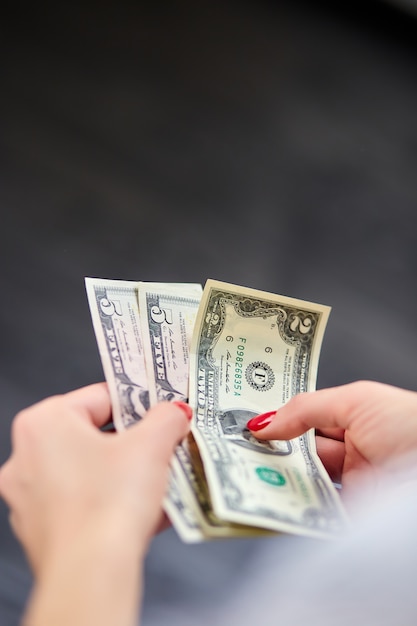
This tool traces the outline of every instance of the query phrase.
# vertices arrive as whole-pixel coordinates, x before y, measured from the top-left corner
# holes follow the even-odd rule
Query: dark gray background
[[[0,176],[1,350],[0,373],[0,463],[9,455],[9,430],[12,417],[21,408],[43,397],[103,379],[84,288],[84,276],[157,281],[204,281],[209,277],[331,305],[333,309],[323,345],[318,381],[319,388],[367,377],[417,390],[415,371],[417,342],[416,247],[417,203],[417,26],[413,14],[382,2],[238,1],[184,2],[43,3],[26,6],[15,3],[1,18]],[[184,546],[171,530],[156,540],[148,558],[144,624],[152,626],[165,614],[173,624],[189,603],[221,602],[258,549],[257,541],[225,542],[193,547]],[[17,625],[31,581],[27,565],[8,527],[6,506],[0,506],[0,624]]]

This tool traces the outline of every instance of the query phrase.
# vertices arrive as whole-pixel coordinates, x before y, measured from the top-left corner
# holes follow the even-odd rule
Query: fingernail
[[[191,421],[193,415],[193,411],[192,409],[187,403],[179,401],[174,401],[173,404],[174,404],[180,408],[185,414],[187,418],[187,419]]]
[[[273,418],[276,414],[277,411],[272,411],[259,415],[253,418],[247,422],[247,428],[252,431],[258,431],[264,428],[271,423]]]

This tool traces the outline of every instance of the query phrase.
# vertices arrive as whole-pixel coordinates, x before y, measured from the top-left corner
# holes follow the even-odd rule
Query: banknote
[[[138,300],[140,287],[144,283],[133,281],[110,280],[86,277],[85,282],[90,311],[104,373],[111,397],[114,424],[118,431],[128,428],[140,420],[151,405],[150,392],[154,398],[156,390],[153,385],[153,379],[146,370],[145,355]],[[187,542],[201,541],[204,537],[200,524],[193,509],[194,499],[189,502],[179,479],[177,467],[173,465],[170,473],[168,494],[164,503],[166,511],[181,538]],[[201,293],[201,286],[170,285],[170,292],[186,293],[188,297]],[[192,328],[187,330],[187,336],[191,336]],[[187,389],[188,387],[188,361],[187,363]],[[157,285],[153,285],[153,294]],[[164,293],[164,285],[160,289]]]
[[[202,293],[202,285],[189,285],[140,282],[138,290],[140,316],[150,400],[151,405],[164,400],[188,401],[189,372],[189,350],[196,317]]]
[[[141,332],[144,350],[149,391],[150,404],[168,400],[187,401],[189,382],[189,350],[202,293],[201,285],[162,283],[138,282],[138,295]],[[182,539],[188,542],[202,540],[259,534],[258,530],[218,519],[213,512],[197,448],[189,437],[179,444],[171,465],[175,478],[175,488],[170,487],[170,497],[166,503],[165,508]],[[193,532],[189,533],[189,524],[185,525],[183,521],[184,515],[194,520]],[[174,494],[176,498],[175,506],[171,506]]]
[[[193,433],[201,457],[213,511],[217,518],[231,523],[305,535],[327,537],[338,533],[345,527],[346,519],[338,494],[316,452],[314,435],[312,431],[290,441],[273,441],[261,443],[252,436],[245,423],[259,413],[279,408],[295,394],[315,389],[320,348],[330,309],[321,305],[209,280],[205,287],[194,330],[190,354],[190,403],[194,410]]]
[[[343,513],[336,493],[316,453],[313,433],[309,433],[294,441],[259,444],[245,428],[246,421],[255,414],[281,405],[296,393],[314,389],[321,342],[329,311],[327,307],[212,281],[207,282],[202,303],[200,285],[154,283],[86,278],[86,289],[99,350],[112,399],[113,417],[117,429],[121,430],[137,422],[152,404],[161,400],[186,400],[190,389],[190,403],[194,406],[196,418],[192,435],[179,445],[173,460],[165,509],[180,536],[186,543],[221,537],[252,536],[280,531],[316,535],[327,535],[343,526]],[[190,343],[193,334],[190,369]]]
[[[137,283],[133,281],[111,280],[99,279],[87,277],[85,281],[88,301],[99,352],[112,403],[113,419],[117,430],[122,430],[139,421],[150,407],[149,392],[137,297]]]

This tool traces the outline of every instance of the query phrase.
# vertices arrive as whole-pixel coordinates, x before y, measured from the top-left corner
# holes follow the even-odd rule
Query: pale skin
[[[342,483],[344,496],[348,498],[359,489],[368,488],[377,490],[380,485],[385,489],[387,477],[396,478],[404,469],[404,462],[413,453],[417,453],[417,393],[377,382],[359,381],[347,385],[301,394],[293,398],[276,412],[265,427],[252,434],[259,439],[290,439],[300,435],[311,428],[315,428],[318,453],[332,478]]]
[[[92,626],[134,626],[140,609],[143,561],[151,539],[163,521],[161,504],[166,491],[170,460],[176,445],[189,432],[189,420],[184,409],[172,403],[162,403],[151,409],[142,422],[123,433],[105,434],[99,430],[111,417],[110,400],[106,384],[98,384],[46,400],[20,413],[14,420],[12,431],[12,455],[0,471],[0,493],[10,507],[12,527],[24,547],[35,576],[35,585],[23,622],[24,626]],[[349,488],[369,480],[377,484],[382,474],[400,470],[403,456],[417,451],[417,393],[371,382],[358,382],[336,388],[302,394],[294,398],[278,411],[262,429],[253,433],[260,439],[291,439],[313,427],[318,429],[318,450],[330,474]]]
[[[119,434],[104,433],[99,430],[111,417],[110,400],[106,384],[97,384],[60,396],[47,399],[20,413],[14,420],[12,430],[12,455],[0,471],[0,493],[10,507],[12,527],[25,550],[36,581],[23,623],[28,626],[90,626],[95,623],[104,626],[130,626],[136,623],[142,587],[142,565],[150,540],[162,522],[161,502],[166,491],[170,459],[177,444],[189,431],[189,422],[185,410],[172,403],[162,403],[150,410],[144,420],[127,431]]]

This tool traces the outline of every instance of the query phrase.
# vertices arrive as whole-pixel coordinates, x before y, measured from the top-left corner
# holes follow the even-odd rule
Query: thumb
[[[150,458],[151,464],[159,463],[168,464],[178,443],[187,435],[190,429],[190,424],[192,416],[192,409],[188,404],[181,402],[161,402],[150,409],[143,420],[137,425],[121,434],[129,438],[131,445],[137,449],[138,439],[141,441],[141,456],[145,455]]]

